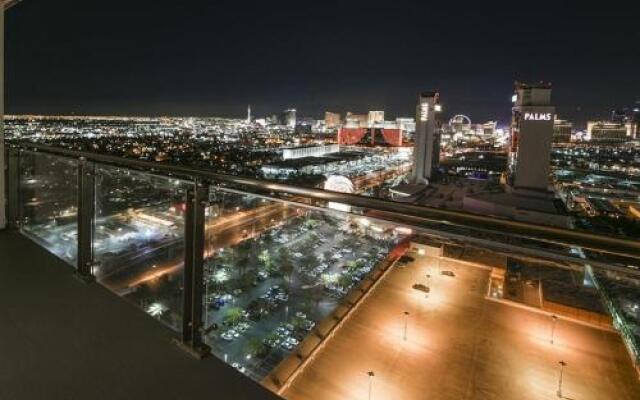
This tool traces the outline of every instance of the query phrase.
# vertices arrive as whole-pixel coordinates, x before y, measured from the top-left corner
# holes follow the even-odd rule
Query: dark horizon
[[[611,109],[632,106],[640,97],[638,6],[614,7],[573,6],[566,2],[516,9],[512,5],[436,6],[396,2],[381,9],[370,3],[352,2],[347,5],[336,2],[306,5],[286,1],[259,5],[223,1],[212,4],[193,2],[188,6],[167,1],[95,2],[26,0],[6,13],[7,114],[42,114],[147,116],[151,115],[245,117],[248,103],[256,116],[266,115],[294,106],[301,116],[321,117],[323,112],[384,110],[389,117],[413,116],[419,91],[439,89],[447,115],[466,114],[476,123],[496,118],[502,125],[508,122],[514,81],[548,81],[554,84],[553,101],[560,117],[582,126],[588,118],[607,118]]]

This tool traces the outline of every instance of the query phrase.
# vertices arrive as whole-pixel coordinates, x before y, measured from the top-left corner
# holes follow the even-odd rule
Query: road
[[[102,283],[115,292],[123,294],[129,291],[134,287],[167,274],[179,273],[183,267],[183,253],[184,241],[180,237],[179,240],[168,239],[162,242],[153,244],[129,254],[116,256],[123,261],[119,263],[119,268],[99,277]],[[218,249],[234,245],[270,227],[295,214],[295,209],[287,207],[280,203],[273,203],[254,209],[235,213],[210,220],[206,225],[205,258]]]
[[[355,313],[297,377],[283,394],[287,400],[318,399],[329,400],[368,399],[369,381],[366,371],[374,371],[371,399],[439,399],[535,400],[556,398],[560,361],[566,361],[563,389],[563,398],[579,400],[640,399],[640,385],[622,341],[617,334],[561,320],[556,325],[554,345],[550,343],[551,319],[546,315],[488,300],[484,298],[489,277],[488,271],[444,260],[439,268],[454,271],[454,278],[438,274],[438,259],[423,257],[404,269],[394,269]],[[427,273],[433,275],[429,283],[432,290],[428,297],[410,287],[415,283],[427,283]],[[403,340],[404,311],[411,313],[407,319],[407,341]]]

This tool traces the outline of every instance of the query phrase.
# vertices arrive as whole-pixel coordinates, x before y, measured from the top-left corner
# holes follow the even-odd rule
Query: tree
[[[306,325],[306,319],[298,316],[293,316],[295,317],[291,318],[290,322],[294,327],[295,329],[300,330],[304,329]]]
[[[253,337],[249,340],[246,346],[246,350],[248,354],[249,354],[253,357],[265,357],[268,351],[268,347],[258,338]]]
[[[316,242],[309,240],[311,239],[307,238],[299,244],[295,252],[299,252],[303,254],[307,254],[313,252],[313,246]]]
[[[315,268],[320,262],[318,258],[314,252],[310,252],[306,253],[303,253],[302,263],[303,267],[305,270],[309,270]]]
[[[238,277],[242,277],[246,272],[248,268],[255,267],[258,263],[259,258],[253,246],[253,240],[245,240],[239,245],[235,248],[234,255],[234,264],[238,271]]]
[[[245,272],[240,279],[240,283],[242,288],[245,289],[249,287],[255,282],[256,278],[257,275],[255,271],[251,270],[252,271]]]
[[[232,326],[238,325],[242,321],[243,317],[243,313],[241,308],[237,307],[232,307],[234,308],[229,309],[226,314],[225,317],[225,324]]]
[[[317,242],[319,238],[318,234],[315,232],[310,232],[308,241],[313,245],[313,244],[317,243]]]
[[[293,274],[295,270],[295,267],[291,259],[291,256],[287,248],[283,247],[279,249],[278,259],[279,269],[282,273],[286,280],[290,289],[291,286],[291,282]]]
[[[274,242],[274,240],[270,233],[266,233],[261,235],[261,239],[265,247],[270,247]]]
[[[320,284],[317,285],[310,289],[311,293],[310,294],[315,306],[314,310],[315,310],[316,315],[318,315],[320,310],[320,304],[322,300],[324,297],[324,286]]]
[[[349,272],[353,272],[358,266],[356,261],[354,260],[347,262],[346,265],[347,269]]]
[[[326,251],[323,253],[324,257],[324,261],[327,262],[332,259],[332,258],[335,253],[331,251]]]
[[[352,284],[352,275],[349,273],[343,273],[338,279],[338,281],[339,285],[346,289],[347,288]]]
[[[351,248],[355,244],[355,240],[353,237],[349,236],[346,236],[340,241],[339,248],[345,249],[343,248]]]
[[[268,250],[269,249],[265,249],[259,254],[258,258],[259,260],[266,270],[270,270],[272,266],[272,262],[270,254]]]
[[[278,333],[274,332],[271,333],[266,337],[267,341],[276,341],[280,338],[279,337]]]

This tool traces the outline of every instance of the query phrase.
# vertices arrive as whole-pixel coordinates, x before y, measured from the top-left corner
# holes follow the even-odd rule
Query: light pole
[[[426,276],[427,282],[427,291],[425,295],[425,298],[427,298],[429,297],[430,289],[431,278],[431,274],[427,274]]]
[[[558,320],[558,318],[556,315],[552,315],[551,318],[551,330],[550,343],[553,344],[554,344],[554,340],[555,330],[556,324]]]
[[[374,371],[368,371],[367,374],[369,376],[368,395],[368,400],[371,400],[372,398],[372,389],[373,379],[375,376]]]
[[[408,316],[411,314],[407,311],[406,311],[402,314],[404,314],[404,325],[403,336],[403,340],[406,341],[407,339],[407,334],[408,320]]]
[[[558,398],[562,398],[562,390],[563,374],[564,368],[567,364],[567,363],[563,361],[559,361],[560,370],[558,383],[557,396]]]

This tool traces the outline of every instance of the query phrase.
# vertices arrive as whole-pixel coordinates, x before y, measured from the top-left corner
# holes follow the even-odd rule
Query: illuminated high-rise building
[[[622,122],[600,121],[588,121],[587,128],[588,136],[592,142],[623,142],[633,140],[636,136],[636,124],[632,122]]]
[[[297,113],[296,109],[288,109],[283,112],[282,117],[282,124],[287,126],[289,128],[295,128],[297,123]]]
[[[351,112],[347,112],[345,119],[345,125],[350,128],[357,128],[361,127],[364,128],[368,126],[368,115],[364,114],[355,114]]]
[[[516,82],[515,93],[513,97],[512,122],[512,130],[509,157],[509,183],[516,189],[548,193],[551,150],[553,137],[555,108],[550,104],[551,96],[551,85],[547,83],[542,83],[531,85]]]
[[[329,112],[325,112],[325,124],[326,128],[333,129],[339,127],[342,123],[342,119],[340,114],[338,113]]]
[[[251,106],[249,105],[248,104],[247,115],[247,121],[246,121],[249,125],[252,121],[251,110]]]
[[[549,179],[552,143],[554,135],[555,108],[550,104],[551,96],[551,84],[542,83],[533,85],[516,83],[515,92],[513,98],[511,136],[507,182],[503,192],[492,192],[470,193],[463,197],[463,208],[468,211],[481,214],[501,216],[517,220],[564,227],[568,227],[569,219],[563,201],[557,198],[551,189]]]
[[[389,128],[380,127],[362,128],[353,128],[341,127],[338,132],[337,138],[339,144],[346,145],[371,146],[389,146],[398,147],[402,146],[403,138],[403,131],[397,127]]]
[[[413,134],[415,131],[416,127],[416,123],[414,118],[413,118],[400,117],[396,119],[396,123],[398,127],[399,128],[405,132]]]
[[[558,119],[557,116],[554,119],[553,143],[558,143],[563,144],[570,143],[572,134],[573,126],[572,122],[566,120]]]
[[[632,107],[628,107],[621,109],[613,110],[611,116],[611,122],[620,124],[624,124],[630,132],[630,138],[635,140],[638,136],[638,132],[640,129],[640,101],[636,101]]]
[[[436,92],[424,92],[419,96],[416,113],[415,149],[414,154],[414,166],[412,176],[412,181],[417,184],[427,184],[434,179],[439,164],[440,144],[440,135],[441,123],[439,119],[439,113],[441,109],[439,102],[439,94]]]
[[[383,124],[385,120],[385,115],[384,111],[369,111],[368,118],[368,123],[369,127],[373,127],[377,124]]]

